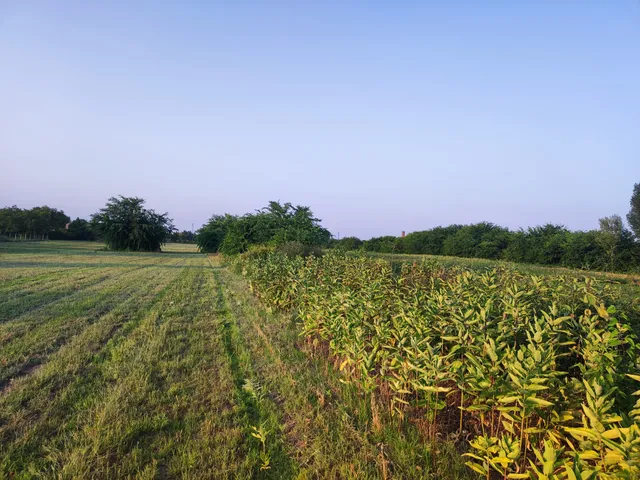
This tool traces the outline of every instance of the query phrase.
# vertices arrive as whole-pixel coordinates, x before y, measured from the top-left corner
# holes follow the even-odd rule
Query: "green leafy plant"
[[[271,250],[255,254],[246,254],[234,260],[256,294],[269,308],[294,311],[301,321],[301,333],[312,345],[325,344],[342,374],[342,380],[358,388],[364,397],[371,396],[371,422],[375,429],[378,403],[385,404],[393,417],[420,416],[426,437],[432,440],[443,437],[459,441],[469,437],[468,466],[485,477],[554,479],[605,478],[632,478],[638,474],[640,431],[640,399],[634,407],[629,406],[630,381],[638,367],[637,339],[623,311],[616,307],[617,292],[610,284],[589,278],[528,276],[509,269],[472,270],[456,266],[446,268],[434,263],[408,263],[396,268],[384,260],[332,252],[320,257],[290,257]]]

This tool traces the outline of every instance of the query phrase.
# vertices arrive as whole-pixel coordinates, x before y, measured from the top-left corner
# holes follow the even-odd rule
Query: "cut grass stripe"
[[[0,326],[0,384],[4,384],[13,377],[29,371],[33,366],[41,363],[52,353],[62,346],[70,338],[122,303],[134,298],[163,276],[163,271],[151,268],[144,271],[131,272],[126,276],[114,278],[86,290],[72,302],[57,304],[53,308],[42,311],[31,312],[29,318],[24,318],[19,322]]]
[[[106,381],[100,366],[109,355],[109,351],[126,340],[130,334],[149,313],[149,309],[162,302],[177,288],[180,271],[166,271],[163,276],[147,286],[147,290],[131,298],[84,330],[69,343],[56,352],[43,366],[30,376],[17,381],[6,395],[0,397],[0,444],[1,472],[25,473],[29,471],[44,471],[53,459],[47,456],[48,446],[63,446],[68,436],[73,434],[78,416],[91,402],[101,398]]]

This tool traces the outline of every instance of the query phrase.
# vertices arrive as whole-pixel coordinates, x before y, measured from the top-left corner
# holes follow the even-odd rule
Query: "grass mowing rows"
[[[113,310],[127,312],[130,303],[135,302],[140,295],[152,285],[158,282],[162,283],[163,278],[171,278],[167,271],[158,266],[110,273],[105,279],[67,296],[48,303],[43,306],[34,298],[34,309],[0,324],[0,382],[5,382],[19,372],[41,363],[50,354],[59,348],[75,335]]]
[[[150,267],[112,275],[111,282],[81,289],[72,302],[53,302],[31,319],[27,313],[7,321],[17,329],[23,322],[33,321],[31,328],[40,329],[43,338],[55,344],[60,330],[47,325],[74,325],[75,330],[42,360],[42,367],[17,375],[6,372],[11,381],[0,393],[0,475],[16,478],[121,478],[129,476],[140,478],[233,478],[236,474],[248,478],[255,467],[247,453],[254,445],[248,446],[233,395],[233,380],[223,341],[224,331],[218,310],[214,275],[203,255],[156,255]],[[10,339],[14,352],[6,357],[8,364],[19,363],[20,351],[31,362],[32,352],[22,350]],[[167,268],[166,261],[181,268]],[[7,255],[0,257],[0,270]]]

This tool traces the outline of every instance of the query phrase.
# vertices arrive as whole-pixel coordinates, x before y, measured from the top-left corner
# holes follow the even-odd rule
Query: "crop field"
[[[541,276],[525,274],[514,269],[446,266],[437,261],[392,263],[363,256],[328,254],[319,258],[289,257],[263,249],[250,252],[235,262],[263,303],[285,311],[294,310],[301,323],[302,334],[317,348],[327,351],[346,381],[371,401],[367,413],[374,431],[390,421],[403,431],[408,423],[418,428],[424,441],[433,447],[446,441],[464,446],[467,467],[485,478],[640,478],[640,365],[638,359],[639,298],[633,283],[578,273]]]
[[[264,251],[237,257],[228,265],[216,256],[207,257],[188,245],[168,245],[162,253],[119,253],[103,251],[95,242],[0,243],[0,478],[494,478],[528,478],[531,471],[535,478],[588,478],[591,471],[604,478],[635,478],[640,446],[639,409],[632,394],[639,389],[636,338],[639,315],[637,289],[610,281],[569,276],[533,276],[510,270],[475,271],[464,267],[406,263],[397,269],[385,260],[328,255],[319,259],[288,258]]]
[[[309,355],[299,337],[299,327],[289,316],[269,312],[251,296],[244,280],[220,265],[216,258],[195,253],[190,246],[170,245],[167,253],[155,254],[103,252],[96,243],[70,242],[16,243],[0,244],[0,478],[379,478],[388,462],[386,444],[401,444],[403,455],[395,464],[417,477],[427,469],[449,468],[444,454],[435,459],[422,449],[414,450],[419,438],[401,438],[392,428],[372,437],[359,396],[349,397],[337,373],[324,357]]]

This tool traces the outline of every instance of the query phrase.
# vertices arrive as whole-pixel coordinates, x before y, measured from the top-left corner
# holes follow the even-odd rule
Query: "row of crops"
[[[376,416],[376,408],[388,409],[389,414],[420,426],[427,440],[449,439],[465,446],[468,466],[485,477],[551,479],[640,478],[640,371],[637,338],[630,326],[630,312],[621,311],[616,286],[589,278],[527,276],[508,269],[474,271],[460,267],[443,267],[435,263],[407,263],[394,270],[388,262],[369,258],[328,254],[320,258],[292,258],[265,250],[245,254],[235,261],[256,295],[273,308],[297,312],[304,336],[326,345],[346,379],[373,398],[371,415]]]

